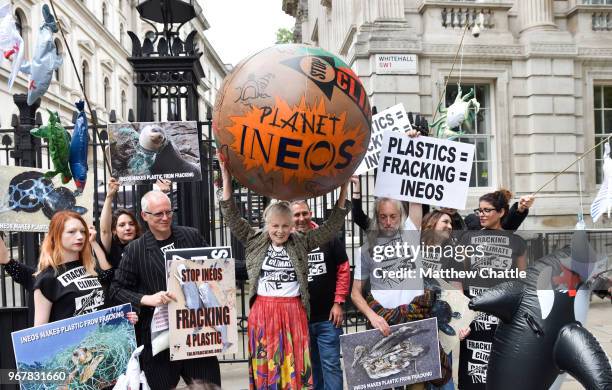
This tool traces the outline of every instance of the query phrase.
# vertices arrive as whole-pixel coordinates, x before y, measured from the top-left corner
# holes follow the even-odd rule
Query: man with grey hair
[[[209,246],[195,228],[172,225],[173,213],[170,200],[167,195],[160,191],[150,191],[141,198],[141,216],[150,229],[140,237],[129,244],[126,248],[110,289],[110,296],[116,302],[130,303],[135,307],[140,308],[140,318],[138,330],[139,341],[145,346],[140,358],[150,389],[170,389],[176,387],[181,376],[190,386],[208,382],[220,385],[220,372],[217,357],[208,357],[176,361],[170,361],[168,348],[153,357],[151,342],[151,323],[155,308],[165,306],[172,300],[176,300],[173,294],[166,290],[165,251],[171,249],[201,247]]]

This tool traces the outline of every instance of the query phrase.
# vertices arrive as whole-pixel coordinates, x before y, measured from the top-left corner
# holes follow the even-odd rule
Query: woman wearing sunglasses
[[[470,298],[476,297],[488,288],[507,280],[501,275],[511,275],[512,271],[525,270],[527,266],[525,242],[511,231],[503,230],[502,221],[509,212],[509,202],[512,197],[511,192],[501,189],[481,196],[479,200],[479,207],[473,211],[478,215],[482,230],[466,232],[461,240],[462,245],[471,246],[477,249],[472,257],[467,260],[465,267],[470,271],[476,271],[476,277],[471,277],[463,281],[464,292]],[[486,372],[494,334],[499,321],[496,317],[479,312],[476,318],[471,325],[471,332],[461,344],[459,371],[459,389],[464,390],[484,390],[486,386]],[[527,208],[534,202],[531,196],[529,204],[521,204]]]

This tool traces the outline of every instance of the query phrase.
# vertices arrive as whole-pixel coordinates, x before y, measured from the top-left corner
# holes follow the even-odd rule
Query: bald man
[[[173,212],[170,199],[162,191],[150,191],[144,195],[141,201],[141,216],[150,229],[140,237],[128,244],[110,289],[111,298],[116,302],[129,303],[140,308],[140,318],[138,330],[140,340],[145,346],[140,358],[141,366],[145,374],[150,388],[164,390],[175,388],[181,376],[192,389],[205,383],[212,383],[221,386],[219,364],[216,357],[208,357],[175,361],[170,361],[168,348],[153,357],[151,343],[151,322],[155,308],[166,305],[176,298],[166,290],[166,278],[164,254],[167,250],[183,248],[206,247],[207,243],[197,230],[192,228],[172,225]]]

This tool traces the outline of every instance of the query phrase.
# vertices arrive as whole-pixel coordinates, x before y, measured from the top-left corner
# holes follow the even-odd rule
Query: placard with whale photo
[[[201,170],[199,140],[197,122],[193,121],[183,121],[179,122],[152,122],[112,123],[108,125],[112,174],[123,184],[136,184],[151,183],[159,179],[167,179],[178,182],[185,181],[193,182],[202,180]]]

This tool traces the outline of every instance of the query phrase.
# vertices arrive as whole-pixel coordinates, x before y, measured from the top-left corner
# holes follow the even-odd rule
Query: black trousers
[[[168,390],[177,386],[181,377],[185,380],[186,384],[189,385],[195,380],[211,383],[221,386],[221,381],[219,363],[216,357],[207,357],[174,361],[170,361],[168,348],[150,359],[143,363],[142,369],[145,373],[148,384],[151,390]]]

